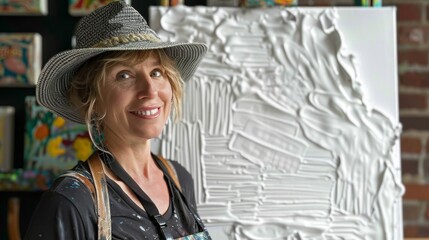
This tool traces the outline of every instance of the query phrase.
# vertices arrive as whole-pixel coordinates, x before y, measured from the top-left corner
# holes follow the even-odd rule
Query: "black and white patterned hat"
[[[207,45],[200,43],[186,43],[166,42],[162,41],[157,35],[148,25],[146,21],[137,10],[122,1],[115,1],[94,11],[81,19],[77,26],[75,33],[76,39],[76,48],[71,50],[61,52],[52,57],[44,66],[39,77],[36,88],[36,96],[39,103],[61,116],[72,121],[84,124],[84,120],[79,111],[69,102],[68,90],[70,86],[72,76],[79,67],[91,58],[99,54],[109,51],[163,49],[170,58],[174,60],[183,80],[185,81],[191,78],[207,50]]]

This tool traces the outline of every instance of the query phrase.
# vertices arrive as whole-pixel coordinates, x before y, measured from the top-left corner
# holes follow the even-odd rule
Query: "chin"
[[[159,129],[154,129],[151,131],[147,131],[147,129],[143,131],[136,131],[132,133],[135,134],[137,133],[138,137],[149,140],[150,139],[157,138],[161,135],[163,128]]]

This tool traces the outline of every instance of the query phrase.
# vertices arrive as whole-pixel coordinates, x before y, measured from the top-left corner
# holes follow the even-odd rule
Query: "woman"
[[[39,78],[36,93],[39,103],[56,113],[70,120],[86,124],[94,144],[99,150],[91,156],[88,161],[79,163],[74,169],[57,179],[49,191],[44,194],[32,218],[26,239],[194,239],[211,239],[197,214],[192,177],[185,169],[176,162],[160,159],[151,153],[150,140],[159,136],[170,114],[170,109],[174,106],[176,118],[180,115],[180,109],[182,89],[181,82],[191,77],[207,49],[204,44],[162,42],[137,11],[123,2],[118,1],[96,10],[81,20],[76,30],[77,48],[57,54],[45,65]]]

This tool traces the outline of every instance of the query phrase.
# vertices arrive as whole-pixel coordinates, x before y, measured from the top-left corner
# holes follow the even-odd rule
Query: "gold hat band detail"
[[[132,33],[134,34],[129,34],[116,36],[102,41],[98,43],[93,46],[95,48],[114,47],[120,45],[129,43],[133,42],[144,41],[156,42],[160,42],[160,39],[157,38],[153,35],[149,34],[136,34]]]

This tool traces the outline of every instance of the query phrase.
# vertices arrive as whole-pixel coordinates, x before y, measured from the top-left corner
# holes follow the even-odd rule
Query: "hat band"
[[[112,37],[108,39],[106,39],[98,43],[93,46],[95,48],[114,47],[120,45],[129,43],[134,42],[145,41],[156,42],[160,42],[160,39],[156,38],[154,35],[150,34],[130,33],[132,34],[121,35]]]

